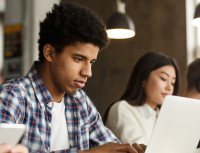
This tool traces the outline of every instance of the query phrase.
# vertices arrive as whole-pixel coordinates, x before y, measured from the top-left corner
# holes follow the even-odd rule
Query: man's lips
[[[83,88],[84,87],[86,82],[85,81],[81,81],[75,80],[74,83],[75,81],[75,86],[78,88]]]

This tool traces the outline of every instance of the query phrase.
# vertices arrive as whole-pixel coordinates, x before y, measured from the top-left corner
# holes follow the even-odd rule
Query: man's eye
[[[94,61],[92,61],[91,64],[92,65],[96,62]]]
[[[82,58],[75,58],[74,57],[75,61],[79,62],[83,60]]]

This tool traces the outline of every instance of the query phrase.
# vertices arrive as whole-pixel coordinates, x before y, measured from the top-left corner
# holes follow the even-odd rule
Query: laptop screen
[[[146,150],[145,153],[193,153],[197,147],[200,137],[200,100],[182,97],[176,96],[166,96],[165,98],[158,117],[157,121]]]

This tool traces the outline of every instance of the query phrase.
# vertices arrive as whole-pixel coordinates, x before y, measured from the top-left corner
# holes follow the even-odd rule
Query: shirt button
[[[52,107],[52,102],[50,102],[46,105],[48,105],[48,107]]]
[[[49,123],[49,126],[51,126],[51,123]]]
[[[75,118],[77,116],[75,112],[74,115]]]

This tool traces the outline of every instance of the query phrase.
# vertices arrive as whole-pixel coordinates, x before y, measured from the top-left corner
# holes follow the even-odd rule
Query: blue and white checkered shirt
[[[53,100],[50,94],[40,77],[36,68],[36,61],[29,72],[26,76],[8,81],[0,86],[0,122],[7,123],[21,123],[26,125],[26,130],[21,141],[21,143],[29,148],[29,152],[49,152],[51,141],[50,143],[51,131],[51,111],[53,107]],[[63,151],[58,152],[78,152],[79,149],[84,150],[100,145],[107,143],[112,142],[120,143],[113,133],[103,125],[102,120],[99,113],[96,109],[94,105],[86,94],[83,90],[79,89],[73,96],[66,94],[64,98],[65,102],[65,112],[68,131],[70,147],[70,149]]]

